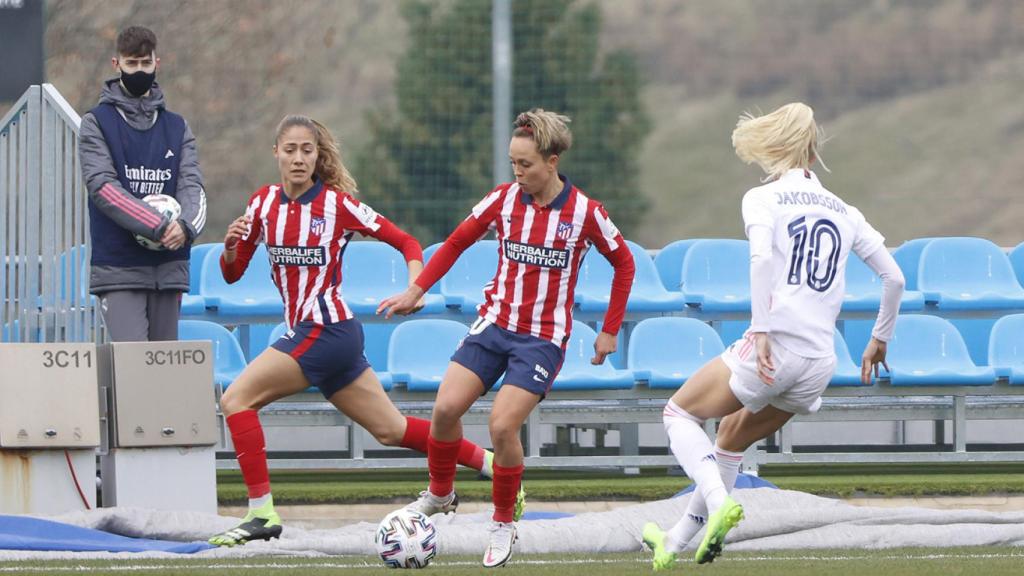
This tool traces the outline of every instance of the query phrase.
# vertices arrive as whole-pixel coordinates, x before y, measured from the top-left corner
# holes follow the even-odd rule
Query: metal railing
[[[77,141],[81,118],[51,84],[30,86],[0,122],[0,257],[3,263],[0,287],[0,311],[2,315],[2,340],[10,342],[87,342],[96,340],[98,312],[88,291],[90,251],[86,191],[81,178]]]

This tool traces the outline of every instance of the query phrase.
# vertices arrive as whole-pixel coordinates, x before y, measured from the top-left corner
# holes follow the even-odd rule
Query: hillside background
[[[1009,247],[1024,240],[1024,203],[1018,199],[1024,185],[1024,3],[1016,0],[697,0],[580,0],[576,6],[597,5],[601,14],[601,53],[625,49],[634,54],[642,82],[640,93],[651,128],[636,153],[641,175],[635,194],[648,200],[627,234],[651,249],[684,237],[742,237],[738,199],[761,178],[758,169],[740,164],[731,150],[728,135],[743,110],[767,110],[794,99],[810,103],[830,138],[822,153],[831,173],[818,172],[826,186],[862,210],[893,246],[909,238],[939,235],[979,235]],[[277,180],[271,152],[274,126],[285,113],[302,112],[323,120],[341,139],[348,160],[369,145],[368,114],[393,109],[396,66],[408,43],[399,0],[306,0],[300,3],[263,0],[49,0],[46,5],[47,77],[81,114],[95,103],[102,79],[114,76],[109,62],[118,29],[133,23],[156,30],[162,64],[158,76],[171,108],[185,116],[197,136],[210,202],[206,241],[216,241],[256,187]],[[488,190],[463,190],[468,203]],[[383,191],[363,189],[369,203]],[[491,55],[453,54],[453,58],[486,57]]]

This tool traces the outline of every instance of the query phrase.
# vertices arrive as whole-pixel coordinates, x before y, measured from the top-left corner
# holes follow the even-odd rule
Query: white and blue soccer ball
[[[437,530],[430,518],[419,512],[400,508],[390,513],[380,522],[375,535],[375,546],[380,557],[389,568],[425,568],[435,556],[437,551]]]
[[[180,205],[174,197],[162,194],[144,196],[142,200],[157,210],[162,214],[170,214],[170,221],[176,221],[179,217],[181,213],[181,209]],[[145,248],[156,251],[165,250],[162,244],[158,241],[151,240],[141,235],[135,235],[136,241]]]

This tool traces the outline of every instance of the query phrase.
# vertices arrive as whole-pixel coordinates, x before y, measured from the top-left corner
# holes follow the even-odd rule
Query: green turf
[[[1010,547],[974,548],[917,548],[868,551],[860,550],[787,551],[734,553],[730,552],[710,565],[698,567],[691,562],[683,562],[669,574],[698,573],[709,576],[759,575],[814,576],[825,574],[840,574],[844,576],[876,576],[896,573],[902,576],[971,575],[988,576],[1019,575],[1024,558],[1024,550]],[[0,573],[17,570],[39,574],[128,572],[160,576],[176,574],[232,576],[258,573],[284,576],[340,574],[373,574],[390,573],[374,557],[305,558],[267,557],[233,560],[198,559],[178,560],[157,560],[126,557],[113,561],[60,561],[0,563]],[[651,574],[648,554],[639,553],[624,554],[516,556],[502,571],[502,575],[531,574],[569,576],[578,574],[590,576]],[[425,574],[437,576],[482,573],[478,556],[438,557]]]
[[[888,466],[791,466],[762,469],[762,477],[782,488],[834,497],[1015,494],[1024,493],[1024,471],[1022,465],[992,465]],[[380,471],[310,472],[273,472],[272,477],[275,502],[282,504],[387,502],[408,500],[426,487],[428,474],[421,470],[384,470]],[[523,479],[530,499],[538,501],[611,500],[654,500],[670,497],[690,483],[686,476],[668,475],[664,468],[642,469],[641,474],[628,476],[616,471],[574,471],[528,470]],[[245,487],[238,472],[222,471],[218,475],[218,493],[221,504],[242,504],[246,498]],[[456,486],[463,501],[487,501],[491,495],[491,482],[478,480],[474,473],[460,472]]]

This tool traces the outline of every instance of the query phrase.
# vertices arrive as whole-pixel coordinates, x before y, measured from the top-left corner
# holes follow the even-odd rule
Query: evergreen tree
[[[408,26],[409,46],[397,65],[395,108],[378,108],[369,115],[370,143],[356,158],[356,173],[366,200],[425,242],[441,241],[492,187],[492,110],[491,3],[479,0],[411,0],[403,3],[402,14]],[[639,97],[640,81],[633,55],[623,51],[601,53],[599,45],[601,25],[600,9],[592,4],[579,5],[575,0],[516,0],[512,3],[513,59],[513,114],[536,106],[571,116],[574,144],[562,161],[561,171],[590,196],[604,203],[618,225],[627,234],[638,224],[647,207],[646,197],[638,191],[638,153],[649,126]]]

